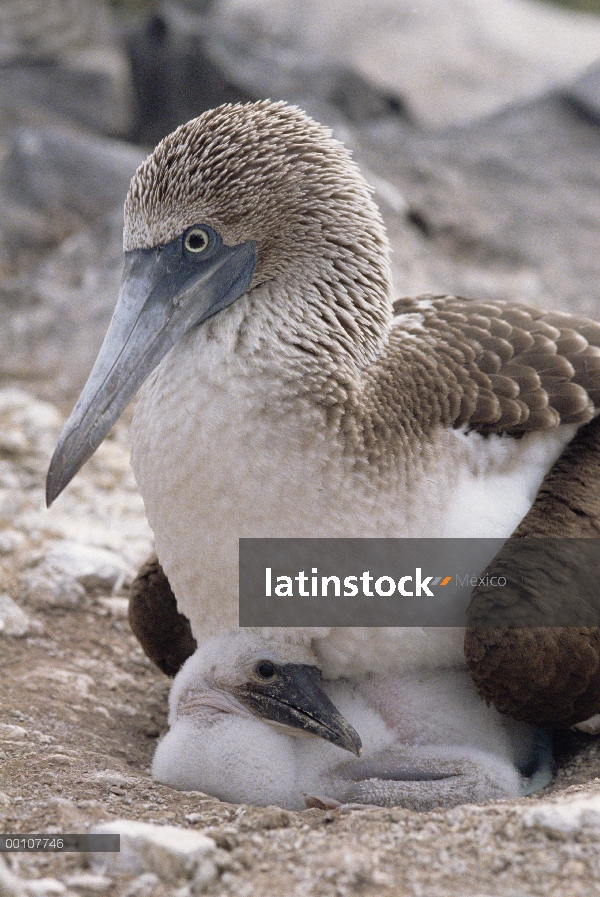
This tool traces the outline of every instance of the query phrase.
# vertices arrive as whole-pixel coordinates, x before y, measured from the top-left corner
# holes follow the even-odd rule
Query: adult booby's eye
[[[277,670],[275,665],[270,660],[262,660],[257,662],[254,668],[254,672],[259,679],[266,681],[273,679],[275,677]]]
[[[184,239],[184,246],[187,251],[195,254],[199,254],[205,251],[210,242],[210,237],[208,232],[204,228],[194,227],[189,230]]]

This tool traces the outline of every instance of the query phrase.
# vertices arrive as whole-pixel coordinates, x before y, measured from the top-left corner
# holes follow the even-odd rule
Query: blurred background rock
[[[375,191],[390,233],[398,294],[431,291],[518,298],[531,303],[600,315],[600,15],[600,0],[571,0],[579,10],[537,0],[176,0],[0,0],[0,315],[0,377],[67,406],[76,396],[94,359],[116,299],[121,267],[121,208],[131,174],[152,146],[180,123],[219,103],[268,97],[299,103],[350,145]]]

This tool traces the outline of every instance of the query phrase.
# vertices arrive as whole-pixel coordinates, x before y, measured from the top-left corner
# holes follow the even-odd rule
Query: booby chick
[[[131,397],[140,389],[133,425],[132,463],[156,540],[157,554],[197,641],[237,626],[237,549],[239,537],[508,536],[526,513],[544,475],[579,428],[595,415],[600,401],[600,326],[589,321],[502,302],[479,302],[448,296],[393,300],[387,236],[370,190],[345,147],[297,108],[268,101],[213,109],[164,138],[134,175],[125,207],[123,284],[111,326],[89,380],[63,432],[48,473],[47,496],[51,503],[94,451]],[[294,640],[310,645],[327,680],[464,664],[460,630],[322,629],[268,631],[274,645]]]
[[[504,718],[480,700],[466,670],[438,669],[416,677],[413,673],[369,677],[324,684],[331,703],[322,705],[319,721],[310,715],[317,662],[309,647],[291,644],[275,646],[254,633],[240,632],[207,640],[184,665],[174,681],[170,697],[169,732],[158,745],[153,762],[153,776],[161,782],[182,790],[199,790],[229,801],[301,809],[307,804],[325,807],[347,804],[407,807],[416,810],[519,796],[543,786],[550,780],[552,764],[548,741],[531,726]],[[362,755],[354,758],[339,748],[358,754],[359,743],[354,728],[362,733]]]

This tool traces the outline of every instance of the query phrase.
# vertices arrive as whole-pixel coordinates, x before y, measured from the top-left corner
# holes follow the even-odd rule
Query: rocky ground
[[[122,854],[92,856],[26,853],[0,856],[0,897],[104,894],[133,897],[206,894],[307,895],[579,895],[600,894],[600,743],[592,737],[565,735],[557,746],[558,771],[552,785],[531,798],[420,814],[405,810],[291,812],[225,804],[203,794],[174,792],[151,781],[149,766],[156,741],[165,728],[169,680],[150,665],[130,633],[126,617],[127,585],[153,545],[129,467],[126,417],[50,511],[43,506],[44,476],[60,425],[87,375],[111,313],[119,282],[121,206],[129,179],[153,139],[202,108],[229,99],[269,95],[301,102],[350,144],[373,186],[389,227],[398,293],[437,290],[510,297],[600,317],[600,73],[590,65],[600,57],[600,21],[524,0],[429,0],[420,4],[388,0],[366,5],[238,0],[160,0],[150,18],[118,23],[91,0],[5,0],[0,6],[0,310],[0,830],[5,833],[90,831],[99,824],[121,819]]]

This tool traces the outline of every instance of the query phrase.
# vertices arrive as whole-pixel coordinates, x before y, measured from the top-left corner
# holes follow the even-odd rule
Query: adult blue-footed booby
[[[600,324],[503,302],[477,302],[450,296],[430,296],[393,302],[387,237],[370,191],[346,148],[296,107],[266,102],[219,107],[184,125],[163,140],[135,173],[125,205],[125,266],[122,287],[112,323],[92,373],[59,441],[48,475],[47,500],[53,501],[104,437],[130,398],[140,389],[133,425],[132,463],[155,537],[158,556],[197,640],[237,626],[237,540],[249,536],[508,536],[526,513],[543,478],[581,425],[591,420],[600,404]],[[320,629],[264,631],[272,644],[309,643],[326,680],[464,666],[461,630]]]

